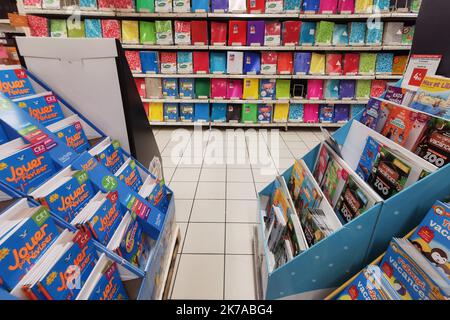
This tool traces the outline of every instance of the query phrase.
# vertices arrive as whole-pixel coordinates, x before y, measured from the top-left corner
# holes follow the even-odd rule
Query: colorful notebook
[[[321,0],[320,2],[319,13],[324,14],[337,14],[338,0]]]
[[[258,106],[258,122],[261,123],[270,123],[272,120],[272,115],[273,105],[271,104],[261,104],[259,105]]]
[[[261,60],[260,53],[258,52],[246,51],[248,52],[244,52],[244,56],[243,73],[246,74],[258,74],[260,73],[261,65]]]
[[[160,61],[160,72],[166,74],[176,74],[177,70],[177,53],[173,51],[167,51],[165,52],[160,52],[160,57],[159,55]]]
[[[159,71],[159,61],[158,52],[156,51],[141,51],[139,52],[140,56],[140,59],[143,73],[158,73]]]
[[[225,52],[219,51],[215,52],[213,51],[209,53],[210,64],[210,73],[215,74],[223,74],[227,72],[227,53]]]
[[[171,12],[172,10],[172,0],[155,0],[155,12]]]
[[[281,43],[281,23],[276,21],[265,22],[264,44],[266,46],[279,46]]]
[[[155,23],[156,39],[156,43],[162,45],[172,45],[173,43],[172,25],[172,21],[169,20],[165,21],[156,20]]]
[[[227,105],[228,104],[220,103],[214,103],[212,104],[211,115],[211,121],[216,122],[224,122],[226,121]]]
[[[384,29],[383,44],[386,45],[401,45],[402,43],[403,32],[404,24],[403,22],[386,22]]]
[[[343,74],[346,75],[354,75],[358,74],[359,70],[359,66],[360,54],[358,53],[345,53],[344,57],[344,61]]]
[[[278,123],[283,122],[287,122],[288,117],[289,113],[289,104],[275,104],[273,116],[273,122],[277,122]]]
[[[174,23],[175,39],[175,44],[184,44],[188,45],[191,44],[191,22],[187,21],[175,21]]]
[[[288,119],[289,122],[303,122],[303,113],[304,109],[303,108],[303,104],[290,104]]]
[[[68,37],[71,38],[84,38],[85,36],[85,30],[84,21],[79,22],[81,23],[69,24],[67,25],[67,29]]]
[[[247,26],[247,45],[249,46],[256,45],[263,46],[264,44],[265,21],[248,21]]]
[[[309,22],[306,21],[302,22],[300,38],[300,44],[303,45],[313,45],[315,44],[316,24],[315,22]]]
[[[354,11],[356,14],[361,13],[372,13],[372,10],[373,0],[355,0],[355,9]]]
[[[211,79],[211,98],[214,99],[225,99],[227,95],[227,88],[228,84],[227,83],[227,79],[226,79],[215,78]]]
[[[148,117],[149,121],[161,122],[164,120],[163,103],[150,103],[149,106],[149,112]]]
[[[347,46],[349,43],[348,25],[346,24],[335,24],[333,32],[333,35],[332,44],[336,46]]]
[[[278,52],[277,57],[277,64],[278,64],[277,68],[278,74],[292,74],[293,70],[293,57],[292,52]]]
[[[211,24],[211,45],[226,45],[227,39],[227,24],[226,22],[222,22],[212,21]]]
[[[372,80],[370,96],[373,97],[381,97],[384,93],[386,90],[387,81],[383,80]]]
[[[394,53],[389,53],[383,52],[377,54],[376,67],[376,73],[379,74],[390,74],[392,73],[393,65]]]
[[[242,123],[257,123],[258,107],[258,105],[256,104],[243,104],[242,109],[242,114],[241,119]]]
[[[102,33],[101,22],[99,19],[86,19],[84,20],[85,24],[85,34],[86,38],[100,38],[102,37]]]
[[[299,43],[300,34],[301,26],[301,22],[299,21],[284,21],[282,27],[282,45],[286,46],[293,45],[298,45]]]
[[[266,0],[265,12],[268,13],[279,13],[283,12],[283,0]]]
[[[189,103],[181,103],[180,106],[180,121],[187,122],[191,122],[193,121],[194,109],[194,105]]]
[[[319,11],[320,5],[320,0],[304,0],[302,4],[302,8],[305,13],[316,13]]]
[[[211,0],[211,12],[228,12],[228,8],[229,2],[228,0]]]
[[[209,12],[209,0],[192,0],[191,3],[191,11],[194,12]]]
[[[303,122],[308,123],[318,123],[319,121],[319,105],[315,104],[305,104],[304,107],[304,111]]]
[[[340,80],[334,79],[330,79],[325,81],[325,87],[324,98],[328,100],[338,100],[339,98],[339,94]]]
[[[384,26],[383,22],[379,22],[381,23],[374,23],[369,26],[367,30],[366,39],[366,44],[369,45],[380,45],[382,44],[383,36],[383,32]]]
[[[178,111],[178,104],[176,103],[164,103],[163,110],[164,121],[170,121],[174,122],[178,121],[179,116]]]
[[[141,44],[147,44],[151,45],[156,44],[156,31],[155,22],[143,21],[139,21],[140,41]]]
[[[155,9],[154,0],[136,0],[136,11],[139,12],[144,12],[151,13],[155,12]]]
[[[342,104],[335,104],[334,107],[333,122],[336,123],[343,123],[347,122],[350,118],[350,105]]]
[[[207,51],[194,51],[193,54],[193,69],[194,73],[201,73],[208,74],[209,72],[209,52]]]
[[[206,20],[194,20],[190,22],[191,26],[191,41],[193,45],[208,45],[208,25]]]
[[[356,94],[356,99],[369,99],[371,90],[371,80],[357,80],[356,83],[356,91],[355,96]]]
[[[338,12],[342,14],[352,14],[354,13],[355,5],[355,0],[339,0],[338,7]]]
[[[240,0],[228,0],[228,10],[229,12],[238,13],[245,13],[247,9],[246,6],[246,1]]]
[[[323,104],[319,106],[319,119],[320,123],[332,123],[334,118],[334,106],[332,105],[327,105]]]
[[[319,75],[321,75],[325,74],[326,57],[325,54],[322,54],[313,52],[311,57],[310,74]]]
[[[366,22],[351,22],[349,27],[350,31],[349,42],[350,45],[364,45],[365,43],[366,35],[366,31],[367,27]]]
[[[147,78],[145,79],[145,83],[147,94],[147,98],[161,98],[163,97],[162,92],[162,83],[161,78]]]
[[[191,11],[190,0],[173,0],[173,12],[189,12]]]
[[[229,79],[228,83],[227,92],[227,99],[242,99],[243,91],[243,80],[239,79]]]
[[[343,58],[342,54],[338,53],[330,53],[326,55],[326,74],[333,75],[341,75],[343,72]]]
[[[136,87],[138,91],[138,93],[141,98],[146,98],[147,94],[146,91],[146,87],[145,80],[142,78],[134,78],[134,80]]]
[[[237,20],[230,20],[228,26],[228,45],[233,45],[244,46],[246,45],[247,31],[247,21]]]
[[[323,98],[323,80],[319,79],[309,79],[307,85],[307,99],[312,100],[322,100]]]
[[[196,98],[201,99],[209,98],[210,92],[210,79],[204,78],[198,78],[200,79],[195,79],[195,92]]]
[[[301,6],[301,0],[284,0],[284,12],[289,13],[296,13],[300,12]]]
[[[102,32],[103,38],[114,38],[120,40],[121,38],[121,31],[120,24],[119,20],[109,19],[102,19],[101,22]]]
[[[129,44],[138,44],[140,40],[139,35],[139,25],[138,21],[132,20],[123,20],[121,21],[122,27],[122,43]]]
[[[290,80],[278,79],[276,81],[276,99],[289,99],[290,97],[290,88],[291,82]]]
[[[242,74],[243,68],[243,52],[239,51],[227,51],[227,73],[230,74]]]
[[[332,45],[334,26],[335,26],[334,22],[326,21],[321,21],[317,24],[315,44],[320,45]]]
[[[276,74],[277,70],[277,59],[278,55],[277,52],[263,51],[261,53],[261,74]]]
[[[408,56],[406,55],[395,55],[393,61],[392,74],[401,75],[403,75],[404,71],[405,71],[408,59]]]
[[[227,121],[233,123],[240,122],[241,113],[242,107],[242,105],[238,104],[228,104],[227,109]]]
[[[247,0],[247,12],[250,13],[264,13],[265,9],[265,0]]]
[[[181,74],[189,74],[193,73],[193,61],[192,52],[188,51],[178,51],[177,56],[177,72]]]
[[[311,56],[311,52],[295,52],[294,55],[294,74],[307,74],[310,72]]]
[[[259,98],[259,93],[258,95],[259,89],[259,79],[256,79],[248,78],[243,80],[243,99],[255,99],[255,100]]]
[[[359,74],[366,75],[373,75],[375,74],[376,64],[377,54],[373,53],[362,52],[360,55],[359,66]]]
[[[354,99],[355,97],[355,90],[356,85],[355,80],[341,80],[340,83],[339,93],[340,95],[340,99]]]
[[[263,99],[273,100],[275,99],[276,85],[276,80],[274,79],[260,79],[260,98]]]
[[[193,98],[195,97],[194,90],[194,81],[196,80],[189,78],[180,78],[179,81],[179,94],[180,98],[185,98],[183,99],[189,98]]]
[[[209,111],[209,103],[195,103],[194,108],[194,119],[192,120],[199,122],[209,121],[210,120]]]
[[[67,27],[66,20],[62,19],[51,19],[50,22],[50,35],[51,37],[60,38],[67,38]]]
[[[163,78],[162,81],[162,89],[163,97],[178,98],[178,79],[176,78]]]

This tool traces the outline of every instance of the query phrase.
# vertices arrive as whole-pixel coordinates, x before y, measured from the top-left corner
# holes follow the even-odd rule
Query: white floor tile
[[[224,168],[207,168],[203,167],[200,176],[200,180],[198,181],[211,182],[225,182],[226,180],[226,169]]]
[[[168,167],[170,168],[164,168],[163,170],[164,174],[164,178],[167,185],[171,180],[173,175],[173,172],[174,174],[176,168],[172,168]]]
[[[227,200],[226,205],[226,222],[232,222],[255,223],[259,223],[257,213],[258,204],[256,200]]]
[[[223,182],[199,182],[196,195],[195,196],[196,199],[225,199],[225,183]]]
[[[183,254],[181,257],[172,295],[172,299],[223,299],[223,285],[224,263],[224,259],[223,255],[189,255]]]
[[[255,291],[255,280],[253,264],[253,257],[250,255],[226,255],[225,266],[225,299],[229,300],[234,299],[238,300],[242,299],[247,300],[253,300],[256,298]]]
[[[287,145],[289,149],[294,148],[305,148],[307,147],[306,142],[300,141],[301,140],[297,141],[291,141],[287,142]]]
[[[175,199],[194,199],[195,192],[196,190],[197,182],[172,182],[169,184],[170,190],[171,188],[174,193],[174,195]]]
[[[185,241],[183,249],[183,253],[202,254],[210,253],[213,254],[224,254],[224,241],[225,223],[189,223],[188,227]]]
[[[162,163],[163,167],[168,168],[172,167],[176,167],[181,158],[179,157],[163,157],[162,155],[161,160],[162,158]]]
[[[184,182],[198,181],[200,173],[201,168],[186,168],[178,167],[175,172],[172,178],[172,181],[177,182],[179,181]]]
[[[225,222],[225,200],[202,200],[196,199],[193,206],[192,213],[190,218],[190,222]]]
[[[239,183],[229,182],[231,183],[227,183],[227,199],[246,200],[251,200],[256,199],[255,187],[253,183]]]
[[[193,200],[189,200],[177,199],[175,201],[175,211],[176,221],[179,222],[188,222],[189,220],[190,215],[193,202]],[[175,197],[177,196],[175,193]]]
[[[226,247],[225,254],[253,254],[253,249],[252,245],[254,229],[254,224],[232,223],[227,223],[226,230]]]
[[[182,251],[185,239],[188,223],[183,223],[179,222],[177,223],[180,228],[180,231],[181,241],[180,245],[178,249],[178,251],[179,255]]]
[[[227,182],[253,182],[253,178],[251,169],[250,168],[246,169],[233,169],[227,168]]]
[[[183,156],[180,161],[178,165],[178,167],[187,168],[201,168],[203,163],[203,159],[198,157],[193,157],[187,156],[189,157]]]
[[[306,146],[311,149],[312,148],[316,147],[320,142],[316,141],[305,141]]]
[[[254,168],[253,168],[252,170],[253,172],[253,176],[255,183],[268,182],[273,181],[275,178],[277,174],[277,170],[275,169]]]

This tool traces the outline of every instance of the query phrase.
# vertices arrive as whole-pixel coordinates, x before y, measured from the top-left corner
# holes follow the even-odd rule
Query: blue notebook
[[[349,44],[352,45],[364,45],[366,36],[366,22],[351,22],[350,25],[350,31]]]
[[[211,121],[216,122],[225,122],[226,120],[227,104],[221,103],[214,103],[213,105],[212,103]]]
[[[288,121],[293,122],[303,122],[304,109],[303,104],[290,104],[289,112]]]
[[[179,81],[179,97],[182,98],[194,98],[195,94],[194,93],[194,82],[195,80],[191,78],[180,78]]]
[[[260,92],[259,97],[260,95],[261,99],[266,99],[273,100],[275,99],[276,87],[276,80],[274,79],[261,79],[260,82]]]
[[[271,123],[272,119],[272,115],[273,105],[271,104],[259,104],[258,107],[258,114],[257,116],[258,122],[263,123]]]
[[[180,51],[178,52],[177,53],[177,67],[178,73],[192,73],[193,71],[193,63],[192,52]]]
[[[79,3],[80,8],[86,9],[90,9],[95,10],[97,9],[97,0],[80,0]]]
[[[339,94],[340,80],[335,79],[325,80],[325,91],[324,95],[325,99],[336,100],[340,99],[339,98]]]
[[[320,0],[304,0],[302,5],[303,11],[310,12],[317,12],[319,9],[320,4]]]
[[[251,51],[253,52],[246,51],[248,52],[244,52],[244,63],[243,70],[245,74],[259,74],[260,72],[261,64],[261,60],[260,53]]]
[[[301,7],[301,0],[284,0],[284,11],[287,12],[299,12]]]
[[[194,115],[194,104],[188,103],[180,103],[180,111],[179,109],[180,115],[180,120],[183,121],[189,122],[193,121]]]
[[[315,22],[303,22],[301,26],[300,43],[302,45],[313,45],[315,44],[315,40],[316,24]]]
[[[178,79],[176,78],[163,78],[162,81],[162,88],[163,96],[165,97],[178,98]]]
[[[389,11],[391,0],[374,0],[373,3],[374,9],[382,12]]]
[[[142,68],[143,73],[159,73],[159,65],[158,52],[156,51],[140,51],[141,66]]]
[[[86,38],[102,38],[102,34],[101,23],[99,19],[85,19],[84,22],[85,30],[85,34]]]
[[[376,73],[392,73],[393,65],[394,54],[392,53],[379,53],[377,54],[376,67]]]
[[[164,103],[163,107],[163,111],[164,121],[178,121],[179,114],[178,113],[178,104],[176,103]]]
[[[194,121],[209,121],[209,103],[195,103],[194,110]]]
[[[381,21],[380,23],[376,23],[371,25],[367,30],[366,39],[366,44],[373,45],[380,45],[382,44],[383,32],[383,27],[384,25]]]
[[[311,52],[296,52],[294,55],[294,74],[308,74],[310,69],[311,57]]]
[[[227,54],[224,50],[224,52],[210,52],[210,72],[213,73],[226,73],[227,63]]]
[[[351,106],[351,118],[353,118],[355,117],[365,109],[366,105],[362,104],[355,104]]]
[[[355,95],[356,84],[355,80],[342,80],[340,81],[339,94],[339,98],[342,99],[354,99]]]
[[[346,24],[335,24],[335,26],[333,32],[333,37],[332,44],[338,46],[344,46],[348,45],[349,41],[348,29],[348,25]]]
[[[319,119],[321,123],[330,123],[333,121],[334,115],[334,106],[332,105],[321,104],[319,108]]]
[[[209,0],[192,0],[191,7],[191,11],[194,12],[209,12]]]

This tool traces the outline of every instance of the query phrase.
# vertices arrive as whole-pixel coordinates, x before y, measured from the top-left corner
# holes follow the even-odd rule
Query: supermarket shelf
[[[25,9],[24,14],[49,15],[56,15],[54,16],[62,15],[69,16],[73,15],[77,15],[89,17],[91,16],[102,17],[116,17],[116,11],[95,10],[63,9]]]
[[[294,51],[296,47],[294,46],[259,46],[261,45],[255,46],[235,46],[233,45],[229,46],[225,45],[221,46],[217,45],[210,45],[209,48],[211,50],[225,50],[234,51],[238,50],[255,51]]]
[[[294,99],[290,99],[290,103],[295,104],[367,104],[369,100],[369,99],[349,100],[343,99],[345,100],[324,100],[306,99],[302,99],[292,98]]]
[[[149,18],[207,18],[208,14],[207,13],[185,12],[176,12],[158,13],[138,12],[117,12],[116,16],[118,17]]]
[[[290,18],[298,18],[300,14],[296,13],[223,13],[214,12],[212,13],[208,13],[208,17],[215,18],[234,18],[238,19],[245,18],[251,19],[252,18],[260,19],[271,18],[279,19]]]
[[[379,74],[375,76],[377,78],[375,79],[388,80],[399,80],[403,78],[403,76],[401,75],[397,75],[383,74]]]
[[[184,122],[180,121],[166,122],[156,122],[150,121],[149,123],[154,126],[200,126],[223,127],[285,127],[311,127],[315,128],[324,127],[331,127],[335,128],[343,126],[346,123],[306,123],[286,122],[264,123],[255,123],[225,122],[216,122],[212,121],[196,122]]]
[[[228,122],[211,122],[211,127],[286,127],[286,123],[252,123]]]
[[[375,79],[375,76],[369,75],[312,75],[298,74],[296,75],[292,75],[293,80],[294,79],[327,79],[346,80],[370,80]]]
[[[243,104],[285,104],[289,103],[290,99],[279,99],[275,100],[267,99],[209,99],[210,103],[222,103]]]
[[[159,45],[139,44],[122,44],[123,49],[141,49],[162,50],[206,50],[210,47],[207,45]]]
[[[177,121],[161,122],[149,121],[150,125],[159,126],[209,126],[210,124],[210,122],[187,122]]]
[[[287,125],[287,127],[341,127],[345,125],[347,123],[308,123],[292,122],[288,122]]]
[[[155,103],[209,103],[209,99],[176,99],[158,98],[142,98],[142,102]]]

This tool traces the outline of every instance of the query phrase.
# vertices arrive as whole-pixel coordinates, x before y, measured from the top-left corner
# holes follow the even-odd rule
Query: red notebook
[[[161,73],[176,73],[177,58],[177,54],[176,51],[168,51],[164,52],[160,52],[160,67]]]
[[[247,0],[247,12],[250,13],[264,13],[265,9],[265,0]]]
[[[142,73],[141,61],[140,60],[140,55],[139,51],[135,51],[127,50],[125,52],[125,56],[129,65],[130,69],[133,73]]]
[[[245,46],[246,44],[247,21],[235,20],[230,20],[229,22],[228,33],[228,45],[236,45]]]
[[[277,56],[278,68],[278,74],[292,74],[293,70],[293,57],[292,52],[279,52]]]
[[[207,22],[206,20],[203,20],[199,21],[191,21],[191,43],[194,45],[208,45],[208,35]]]
[[[223,79],[215,78],[216,79],[211,79],[211,98],[214,99],[226,99],[227,93],[227,88],[228,86],[227,79]]]
[[[321,0],[320,3],[319,13],[322,14],[336,14],[337,12],[338,4],[338,0]]]
[[[121,38],[121,26],[119,20],[109,19],[105,19],[107,20],[101,20],[101,24],[103,36],[103,38],[114,38],[120,40]]]
[[[261,54],[261,73],[264,74],[276,74],[277,70],[277,59],[278,55],[276,51],[262,51]]]
[[[300,32],[301,26],[301,22],[299,21],[285,21],[283,23],[282,44],[285,45],[298,45],[299,43]]]
[[[344,75],[354,75],[358,74],[359,68],[359,60],[360,56],[359,53],[346,53],[344,56],[344,65],[343,69]]]
[[[48,37],[49,35],[49,22],[47,18],[38,16],[28,15],[26,16],[28,23],[28,25],[30,29],[31,36],[36,37]]]
[[[327,54],[326,57],[326,74],[333,75],[341,75],[343,71],[343,67],[342,54],[337,53],[333,53],[331,54]]]
[[[225,22],[211,22],[211,44],[214,45],[226,45],[227,39],[227,23]]]
[[[371,91],[370,96],[373,97],[381,97],[381,96],[384,92],[386,90],[387,82],[386,80],[372,80],[371,87]]]
[[[138,90],[138,92],[141,98],[145,98],[146,96],[146,92],[145,79],[143,78],[134,78],[136,86]]]
[[[193,69],[194,73],[209,73],[209,52],[207,51],[194,51],[193,54]]]

